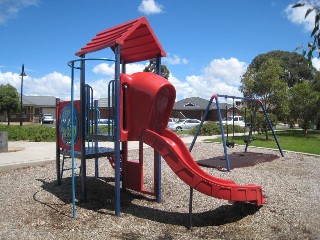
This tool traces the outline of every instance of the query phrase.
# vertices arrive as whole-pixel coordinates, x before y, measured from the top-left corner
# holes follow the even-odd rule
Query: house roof
[[[76,53],[76,56],[81,56],[85,54],[101,50],[110,47],[114,51],[117,44],[121,45],[120,58],[123,62],[128,63],[146,60],[154,58],[160,53],[163,58],[166,54],[145,17],[141,17],[105,30],[99,33],[89,42]]]
[[[175,102],[173,109],[176,110],[206,110],[207,107],[210,101],[199,97],[192,97],[190,98],[186,98],[179,101]],[[232,104],[224,103],[219,103],[219,105],[220,109],[224,110],[227,106],[228,109],[232,108]],[[212,102],[210,109],[217,109],[216,103],[214,102]]]
[[[27,96],[23,95],[22,98],[23,105],[27,106],[31,106],[48,107],[55,107],[56,105],[56,97],[52,96]]]

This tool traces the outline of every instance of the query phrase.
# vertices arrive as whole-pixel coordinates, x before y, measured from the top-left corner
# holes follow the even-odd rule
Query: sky
[[[309,41],[315,18],[311,14],[304,20],[306,8],[290,8],[298,1],[288,0],[230,0],[222,1],[202,0],[196,1],[174,0],[119,0],[115,1],[97,0],[86,1],[82,0],[0,0],[0,84],[12,84],[20,94],[21,84],[21,67],[24,63],[26,76],[23,82],[23,95],[55,96],[65,100],[70,99],[70,80],[71,69],[67,66],[68,61],[76,59],[75,53],[101,31],[122,23],[145,16],[167,55],[162,61],[170,71],[169,81],[175,86],[178,100],[190,97],[200,97],[208,100],[214,94],[223,94],[235,96],[243,96],[239,90],[240,80],[249,65],[256,56],[274,50],[293,51],[300,45],[306,46]],[[87,83],[93,87],[95,99],[106,97],[108,81],[113,78],[114,70],[111,62],[91,61],[87,63]],[[91,58],[114,58],[113,51],[106,49],[86,55]],[[143,71],[148,62],[138,62],[127,66],[127,73]],[[78,75],[76,75],[75,94],[79,97],[79,88]],[[314,66],[319,70],[320,64],[319,59],[313,59]],[[320,4],[318,0],[314,4]]]

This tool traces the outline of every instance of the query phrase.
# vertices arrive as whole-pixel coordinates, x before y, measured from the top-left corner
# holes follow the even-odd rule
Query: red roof
[[[126,63],[141,61],[150,59],[155,58],[157,54],[161,54],[162,57],[166,56],[166,54],[150,26],[149,23],[145,17],[141,17],[123,24],[121,24],[103,31],[99,33],[79,51],[75,54],[78,56],[104,49],[104,48],[111,47],[114,52],[116,44],[121,45],[120,58],[122,60]]]

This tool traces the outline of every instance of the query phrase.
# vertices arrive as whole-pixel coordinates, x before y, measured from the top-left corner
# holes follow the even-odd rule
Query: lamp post
[[[26,76],[27,76],[24,71],[24,64],[22,64],[22,71],[20,75],[18,76],[21,76],[21,90],[20,105],[20,126],[22,126],[22,121],[23,123],[22,116],[23,100],[22,101],[23,91],[23,77]]]

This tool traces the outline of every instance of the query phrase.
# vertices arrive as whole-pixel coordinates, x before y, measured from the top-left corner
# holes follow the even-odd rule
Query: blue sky
[[[209,99],[214,93],[242,96],[238,89],[240,82],[240,76],[245,72],[246,68],[257,55],[274,50],[292,51],[299,45],[308,43],[313,18],[304,20],[305,9],[291,9],[289,5],[297,2],[289,0],[262,0],[224,1],[202,0],[196,1],[174,0],[119,0],[115,1],[97,0],[86,1],[74,0],[57,0],[53,1],[43,0],[0,0],[0,84],[10,83],[20,91],[20,76],[22,63],[25,63],[24,94],[29,95],[50,95],[66,99],[70,98],[70,70],[66,62],[77,58],[74,54],[99,32],[111,27],[142,16],[146,17],[167,54],[163,61],[171,72],[170,81],[176,88],[178,100],[183,98],[196,96]],[[99,62],[91,62],[87,64],[88,82],[94,87],[96,98],[107,97],[106,89],[107,83],[112,77],[113,65]],[[113,57],[112,52],[108,49],[87,55],[87,57]],[[128,67],[128,72],[142,71],[147,62],[139,62]],[[316,68],[320,65],[317,58],[313,61]]]

